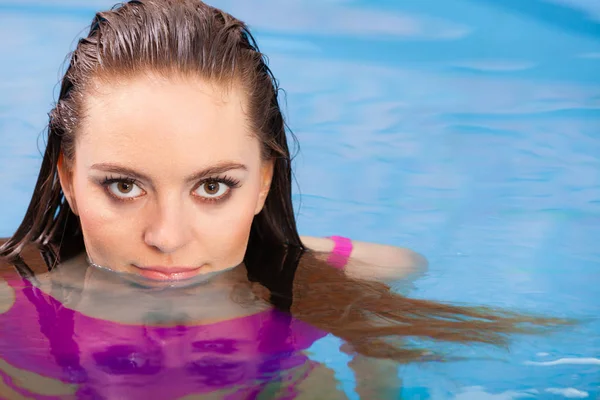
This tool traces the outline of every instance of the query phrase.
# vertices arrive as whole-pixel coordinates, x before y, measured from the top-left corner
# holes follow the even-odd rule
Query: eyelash
[[[117,201],[124,202],[132,201],[137,198],[120,198],[116,196],[110,191],[109,186],[115,183],[123,183],[132,184],[136,185],[141,188],[138,180],[132,178],[121,176],[110,176],[106,176],[101,183],[101,185],[109,196],[113,199]]]
[[[240,184],[240,180],[227,176],[223,176],[221,177],[213,177],[204,179],[194,186],[193,192],[194,191],[203,185],[209,183],[216,183],[225,184],[230,190],[225,194],[217,198],[205,198],[195,195],[194,197],[200,198],[202,202],[213,203],[223,201],[231,195],[232,188],[233,189],[239,188]],[[109,186],[114,183],[124,183],[136,185],[142,189],[139,181],[130,177],[120,176],[106,176],[101,183],[102,186],[110,197],[118,201],[125,202],[134,200],[138,197],[128,199],[124,198],[120,198],[111,193]]]
[[[209,203],[215,203],[220,202],[225,200],[232,194],[232,190],[238,188],[240,185],[240,180],[238,180],[228,176],[223,176],[221,177],[213,177],[205,179],[201,181],[194,187],[193,191],[194,191],[203,185],[209,183],[218,183],[226,185],[229,189],[225,194],[219,197],[213,198],[204,198],[201,196],[193,195],[202,201]]]

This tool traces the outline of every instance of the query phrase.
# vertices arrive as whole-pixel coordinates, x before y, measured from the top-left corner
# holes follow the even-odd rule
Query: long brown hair
[[[229,14],[196,0],[132,0],[94,16],[88,35],[79,41],[63,79],[57,105],[50,111],[47,144],[35,190],[23,221],[14,234],[0,249],[0,255],[15,259],[31,243],[57,246],[62,257],[85,250],[79,220],[66,201],[58,179],[57,166],[61,153],[67,162],[73,160],[75,137],[82,119],[84,98],[92,85],[149,71],[167,76],[174,74],[197,77],[225,86],[239,85],[248,96],[249,115],[253,131],[262,144],[262,157],[274,160],[273,180],[264,208],[253,221],[245,260],[250,280],[256,282],[255,293],[280,308],[289,310],[293,316],[340,337],[350,343],[355,351],[365,355],[405,361],[423,358],[422,351],[403,347],[395,338],[407,336],[462,342],[504,343],[508,333],[531,332],[530,322],[540,326],[550,324],[552,319],[529,318],[516,314],[471,307],[461,307],[407,298],[395,293],[386,284],[352,279],[343,272],[328,266],[324,255],[305,250],[297,231],[292,202],[292,177],[290,153],[287,142],[287,129],[280,109],[278,84],[246,25]],[[257,257],[280,250],[295,254],[294,261],[277,264],[250,262]],[[281,279],[290,279],[291,293],[277,293]]]

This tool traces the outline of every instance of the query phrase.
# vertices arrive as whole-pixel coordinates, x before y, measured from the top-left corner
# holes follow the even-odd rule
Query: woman
[[[87,345],[72,338],[90,337],[100,319],[122,324],[111,326],[108,337],[132,337],[156,344],[162,327],[199,327],[199,332],[214,324],[245,321],[244,332],[256,325],[265,329],[267,339],[253,338],[276,344],[273,351],[248,350],[263,360],[245,372],[245,382],[274,382],[265,370],[290,370],[307,361],[277,356],[305,349],[310,343],[290,345],[289,340],[314,339],[330,332],[348,342],[344,349],[354,356],[357,374],[370,368],[370,358],[405,361],[429,359],[426,351],[403,347],[397,338],[404,335],[462,342],[502,343],[505,333],[522,331],[521,322],[549,322],[481,309],[452,306],[405,298],[392,292],[382,281],[401,278],[426,266],[423,258],[410,250],[350,241],[345,238],[301,238],[297,232],[291,198],[291,163],[284,120],[279,107],[277,83],[245,24],[229,15],[195,0],[134,0],[95,16],[88,36],[79,42],[63,80],[59,100],[50,114],[47,145],[35,190],[25,217],[15,234],[0,248],[0,252],[26,279],[21,282],[7,278],[15,306],[24,307],[19,315],[38,313],[43,335],[55,359],[47,361],[62,369],[54,378],[81,386],[92,395],[108,389],[89,373],[121,358],[84,351]],[[158,350],[144,355],[150,376],[165,362]],[[35,329],[24,328],[11,338],[25,340]],[[35,277],[32,271],[45,263],[51,272]],[[321,375],[307,372],[300,382]],[[123,324],[132,330],[120,335]],[[30,370],[33,360],[21,367]],[[119,344],[115,352],[130,345]],[[64,355],[59,349],[72,348]]]

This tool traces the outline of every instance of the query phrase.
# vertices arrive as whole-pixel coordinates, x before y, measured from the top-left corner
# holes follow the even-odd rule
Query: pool
[[[399,281],[396,288],[414,297],[462,303],[490,305],[585,319],[584,325],[545,337],[515,337],[509,350],[471,346],[456,349],[469,360],[444,363],[410,364],[399,368],[402,399],[437,399],[600,398],[600,272],[600,26],[600,3],[593,0],[491,0],[323,1],[281,2],[270,0],[252,2],[224,0],[211,2],[249,23],[287,95],[287,121],[302,145],[296,161],[296,203],[301,234],[323,236],[341,233],[356,239],[411,247],[427,256],[431,265],[426,275],[408,284]],[[0,51],[2,55],[0,105],[0,237],[10,236],[24,214],[38,172],[42,142],[38,138],[45,126],[63,59],[95,12],[114,4],[106,0],[83,1],[0,0]],[[311,357],[331,367],[348,397],[357,398],[347,356],[337,351],[339,340],[328,335],[311,345]]]

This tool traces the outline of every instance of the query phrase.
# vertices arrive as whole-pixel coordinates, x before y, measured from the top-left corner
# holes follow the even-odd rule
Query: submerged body
[[[144,312],[137,315],[146,320],[146,324],[131,324],[96,318],[68,307],[42,289],[34,287],[26,280],[17,280],[14,276],[6,281],[14,295],[14,301],[9,310],[0,315],[0,324],[15,328],[1,332],[0,357],[4,363],[5,385],[13,391],[29,395],[46,392],[49,386],[40,378],[56,381],[54,390],[80,398],[93,394],[97,398],[145,398],[178,399],[184,396],[203,394],[218,394],[233,399],[247,399],[253,394],[269,391],[278,393],[277,398],[295,398],[302,390],[302,384],[318,365],[301,352],[325,334],[298,321],[290,322],[289,315],[273,310],[266,310],[251,315],[218,322],[189,321],[175,310],[165,310],[164,314]],[[19,374],[12,375],[11,370],[41,377],[36,381]],[[144,302],[137,302],[139,308],[146,308]]]
[[[143,398],[176,399],[191,395],[210,394],[225,398],[243,399],[264,391],[280,391],[272,386],[281,380],[285,389],[277,397],[295,398],[297,388],[316,366],[302,352],[324,333],[298,321],[291,321],[289,314],[278,311],[251,295],[243,264],[211,279],[191,286],[175,288],[157,285],[143,286],[114,272],[87,265],[85,257],[79,256],[47,272],[26,279],[4,270],[3,307],[0,324],[14,328],[2,332],[0,356],[12,371],[25,371],[41,378],[36,381],[15,376],[6,381],[9,389],[25,394],[44,393],[41,376],[55,381],[54,389],[74,398]]]
[[[7,328],[0,333],[0,373],[5,379],[0,388],[0,397],[9,399],[30,398],[42,399],[67,398],[145,398],[178,399],[200,395],[204,398],[242,399],[266,397],[284,399],[321,397],[347,398],[338,388],[332,371],[307,356],[306,349],[328,333],[293,317],[254,296],[243,264],[202,282],[177,288],[165,284],[146,286],[119,273],[89,265],[84,256],[78,256],[44,273],[46,267],[34,248],[26,251],[29,267],[39,272],[28,278],[17,275],[8,263],[0,264],[0,325]],[[379,383],[390,379],[394,384],[379,389],[400,388],[393,365],[388,365],[387,376],[379,376]],[[373,364],[356,367],[364,372]],[[378,369],[384,367],[386,362],[380,362]]]

